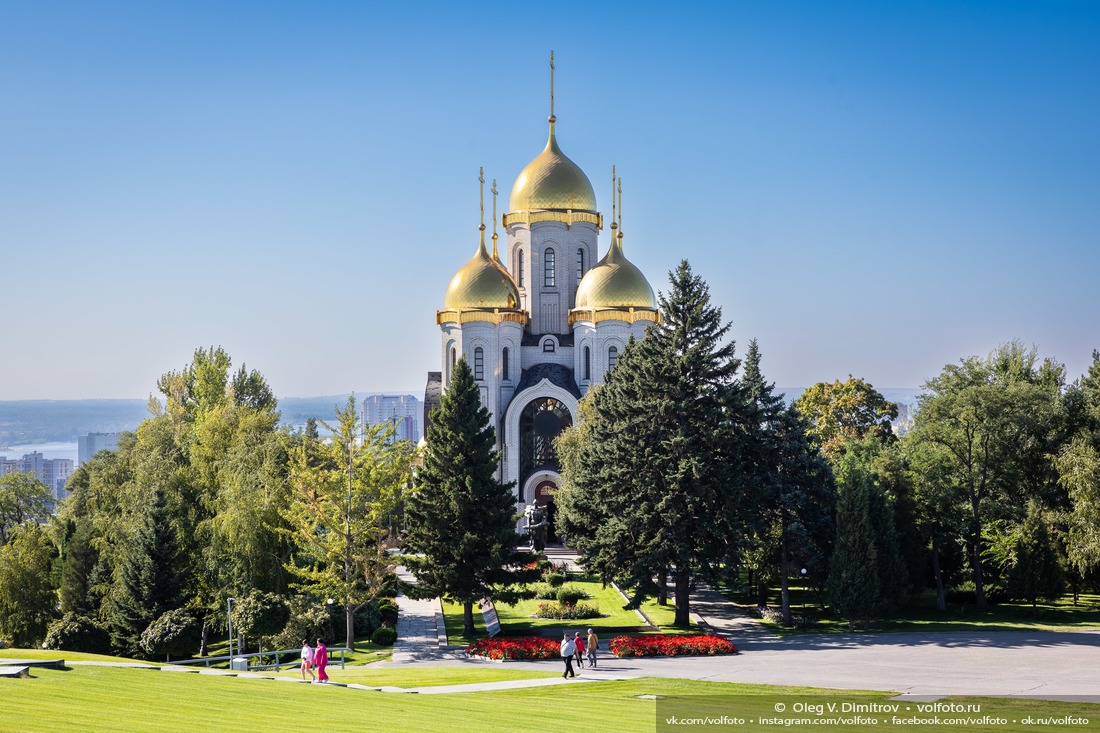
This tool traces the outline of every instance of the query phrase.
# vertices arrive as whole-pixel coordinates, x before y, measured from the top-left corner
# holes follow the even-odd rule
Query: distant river
[[[41,452],[46,459],[71,459],[75,465],[78,454],[78,442],[48,442],[48,443],[5,446],[0,446],[0,455],[10,459],[16,459],[33,452]]]

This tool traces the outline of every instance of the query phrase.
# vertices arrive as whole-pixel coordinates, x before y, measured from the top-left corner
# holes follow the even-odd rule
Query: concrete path
[[[397,628],[397,639],[394,643],[392,661],[398,663],[435,662],[454,657],[446,645],[447,641],[441,606],[439,599],[425,600],[414,600],[399,592],[396,600],[399,608]],[[398,578],[404,582],[415,583],[415,577],[403,566],[398,566],[397,571]]]
[[[691,597],[691,611],[696,623],[713,633],[733,642],[740,650],[744,643],[751,640],[778,641],[778,637],[762,624],[759,619],[732,603],[717,591],[712,589],[700,580],[697,580],[696,588]]]

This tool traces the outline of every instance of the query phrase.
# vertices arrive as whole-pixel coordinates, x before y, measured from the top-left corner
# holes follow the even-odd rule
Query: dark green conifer
[[[510,483],[505,485],[497,479],[499,452],[495,450],[495,434],[488,411],[480,402],[480,391],[465,358],[456,364],[449,386],[429,421],[423,467],[418,473],[416,490],[408,498],[406,548],[413,555],[405,562],[416,577],[416,585],[409,588],[410,595],[428,598],[438,596],[464,605],[464,636],[473,636],[473,605],[484,597],[511,603],[524,595],[514,585],[536,579],[538,571],[524,569],[534,558],[515,550],[521,539],[517,532],[516,500]]]

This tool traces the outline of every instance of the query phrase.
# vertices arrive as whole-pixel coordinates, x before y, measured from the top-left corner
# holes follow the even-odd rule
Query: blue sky
[[[558,141],[594,182],[601,209],[609,213],[610,165],[624,178],[626,250],[659,290],[682,257],[708,281],[741,349],[757,336],[768,377],[786,387],[858,375],[881,387],[918,386],[948,363],[1018,338],[1081,373],[1100,342],[1100,44],[1100,5],[1089,2],[817,2],[469,4],[58,2],[0,4],[0,262],[6,331],[0,350],[0,399],[144,397],[162,372],[184,366],[196,346],[217,344],[265,375],[279,395],[300,396],[357,391],[422,391],[426,371],[439,368],[439,335],[433,319],[451,275],[470,257],[477,243],[477,169],[499,180],[504,211],[513,179],[546,142],[548,51],[556,51]]]

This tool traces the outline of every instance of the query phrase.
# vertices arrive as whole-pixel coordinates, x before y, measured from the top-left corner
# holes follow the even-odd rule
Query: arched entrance
[[[547,544],[561,544],[561,539],[556,529],[556,505],[554,499],[554,495],[558,487],[556,481],[544,479],[534,486],[534,503],[545,509],[548,524],[547,539]]]

